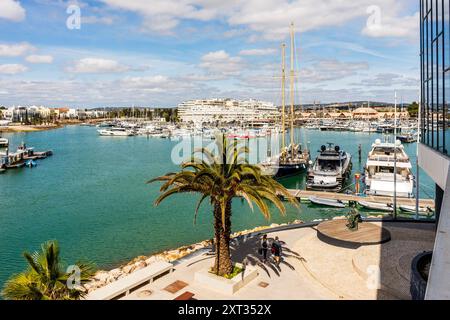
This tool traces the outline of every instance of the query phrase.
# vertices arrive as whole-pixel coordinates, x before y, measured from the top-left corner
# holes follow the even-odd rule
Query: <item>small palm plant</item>
[[[204,200],[208,199],[213,208],[216,253],[214,265],[212,271],[218,275],[223,276],[231,274],[233,270],[230,252],[230,246],[232,207],[233,198],[244,198],[252,210],[254,203],[267,220],[271,216],[268,203],[272,203],[284,216],[286,211],[285,206],[278,196],[282,196],[295,206],[299,205],[297,200],[279,183],[271,177],[262,175],[261,170],[258,166],[249,164],[246,156],[249,152],[247,147],[238,145],[237,141],[229,142],[222,134],[215,138],[217,155],[205,148],[195,149],[191,159],[181,165],[182,171],[175,173],[171,173],[152,179],[149,183],[156,181],[164,182],[160,189],[162,194],[155,200],[155,205],[159,204],[165,199],[172,195],[180,193],[199,193],[201,196],[197,205],[194,218],[194,224],[200,207]],[[195,156],[200,153],[201,157]]]
[[[89,281],[95,270],[93,264],[89,263],[76,263],[78,273],[66,272],[60,260],[60,253],[57,241],[48,241],[41,245],[41,250],[33,253],[26,252],[23,254],[28,264],[28,270],[13,276],[6,282],[2,292],[2,296],[7,299],[14,300],[74,300],[79,299],[84,296],[84,292],[81,287],[74,285],[68,285],[72,280],[78,280],[80,285]],[[72,278],[77,276],[78,279]]]

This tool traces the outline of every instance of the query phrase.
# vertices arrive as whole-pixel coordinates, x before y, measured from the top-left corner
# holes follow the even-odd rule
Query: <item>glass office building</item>
[[[421,41],[420,47],[421,53],[421,80],[422,88],[421,92],[422,106],[421,142],[443,154],[448,155],[450,151],[450,139],[447,128],[449,120],[450,84],[450,23],[449,19],[450,5],[450,0],[421,0],[420,5],[421,23],[420,27]]]
[[[419,166],[436,182],[436,214],[437,230],[425,299],[450,299],[450,273],[448,269],[450,262],[450,139],[448,127],[450,123],[450,25],[449,17],[450,9],[450,0],[420,0],[420,53],[421,75],[421,137],[419,145]]]

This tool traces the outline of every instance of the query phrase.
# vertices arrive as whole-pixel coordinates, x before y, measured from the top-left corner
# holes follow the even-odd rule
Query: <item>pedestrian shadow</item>
[[[281,276],[281,270],[280,265],[286,266],[292,270],[296,268],[285,259],[290,258],[296,259],[302,262],[306,261],[300,254],[287,247],[285,241],[279,241],[282,247],[281,257],[279,266],[276,262],[270,250],[271,245],[274,239],[269,237],[267,238],[269,246],[269,249],[267,253],[267,259],[265,263],[263,261],[263,256],[258,252],[261,247],[262,233],[246,235],[234,238],[230,243],[231,258],[233,262],[241,263],[245,267],[249,265],[258,267],[264,271],[270,279],[272,273],[279,277]]]

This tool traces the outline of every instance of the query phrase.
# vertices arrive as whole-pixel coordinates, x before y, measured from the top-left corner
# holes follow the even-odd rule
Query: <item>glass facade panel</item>
[[[450,9],[450,0],[421,0],[421,7],[420,11],[421,17],[421,42],[420,46],[421,54],[421,98],[422,102],[421,111],[422,120],[421,127],[421,142],[435,149],[446,155],[450,149],[447,145],[450,139],[447,137],[448,117],[450,106],[448,102],[450,97],[450,23],[449,19]]]

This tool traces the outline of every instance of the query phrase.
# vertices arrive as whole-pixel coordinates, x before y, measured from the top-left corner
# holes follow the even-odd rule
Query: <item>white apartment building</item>
[[[210,123],[218,121],[223,122],[227,122],[238,121],[243,122],[260,121],[275,120],[280,116],[278,109],[273,103],[255,100],[248,100],[242,101],[230,99],[206,99],[202,100],[192,100],[186,101],[178,105],[178,116],[182,122],[205,123]]]

